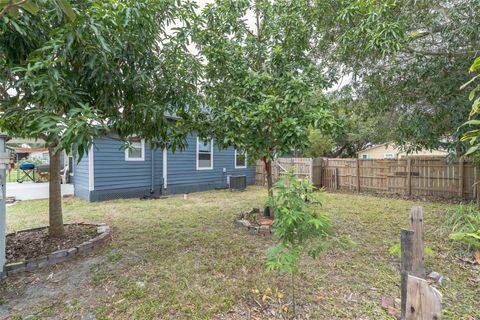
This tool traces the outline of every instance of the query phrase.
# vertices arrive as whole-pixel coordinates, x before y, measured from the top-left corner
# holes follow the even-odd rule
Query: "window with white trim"
[[[145,141],[144,139],[136,138],[129,138],[130,146],[126,149],[125,150],[125,161],[144,161],[145,159]]]
[[[368,154],[361,154],[361,159],[368,159]]]
[[[246,152],[242,149],[240,148],[236,148],[235,151],[235,168],[246,168],[247,166],[247,156]]]
[[[395,156],[391,153],[385,153],[384,155],[384,159],[393,159],[394,157]]]
[[[203,140],[197,137],[197,152],[196,156],[197,162],[197,170],[202,170],[213,169],[213,140]]]

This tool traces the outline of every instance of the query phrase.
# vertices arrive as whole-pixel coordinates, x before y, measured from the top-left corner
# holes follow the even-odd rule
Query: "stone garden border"
[[[6,264],[3,273],[0,269],[0,279],[26,271],[31,271],[69,260],[79,255],[93,251],[93,250],[102,246],[111,240],[111,230],[109,226],[104,223],[73,223],[64,225],[82,225],[97,226],[97,235],[92,239],[84,242],[72,248],[55,251],[45,256],[41,256],[30,260],[17,262]],[[46,227],[40,227],[20,230],[13,233],[6,234],[7,236],[24,232],[35,231],[49,228],[45,226]]]
[[[253,225],[245,218],[249,215],[254,214],[258,215],[260,212],[259,208],[252,208],[246,212],[240,214],[235,218],[234,223],[236,226],[243,230],[256,234],[265,236],[273,234],[272,233],[272,231],[271,226],[263,225]]]

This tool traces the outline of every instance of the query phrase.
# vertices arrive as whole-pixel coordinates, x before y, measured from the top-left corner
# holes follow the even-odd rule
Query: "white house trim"
[[[247,154],[245,151],[245,165],[243,166],[237,166],[237,148],[235,148],[235,156],[234,161],[235,169],[242,169],[247,168]]]
[[[166,189],[167,189],[168,185],[168,169],[167,165],[168,161],[168,155],[167,150],[165,147],[163,150],[163,188]]]
[[[125,161],[145,161],[145,140],[143,139],[142,138],[140,142],[141,144],[141,157],[139,158],[131,158],[129,154],[129,148],[125,149]]]
[[[93,191],[94,189],[94,149],[92,144],[88,153],[88,177],[89,187],[88,185],[89,191]]]
[[[214,155],[213,154],[213,148],[214,140],[212,139],[210,139],[211,144],[211,148],[210,152],[211,156],[211,166],[209,167],[199,167],[199,138],[197,135],[196,148],[196,170],[212,170],[213,168]]]

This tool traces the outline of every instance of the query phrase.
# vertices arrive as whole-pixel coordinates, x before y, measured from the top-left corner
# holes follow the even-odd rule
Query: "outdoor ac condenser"
[[[244,175],[235,176],[231,175],[233,176],[229,176],[229,187],[231,191],[242,191],[246,189],[246,176]]]

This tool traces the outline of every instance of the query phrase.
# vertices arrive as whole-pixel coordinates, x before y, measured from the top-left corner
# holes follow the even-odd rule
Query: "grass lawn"
[[[262,205],[266,192],[264,188],[252,187],[245,192],[216,191],[190,194],[186,200],[179,196],[160,200],[120,200],[98,203],[87,203],[74,199],[66,199],[63,206],[66,222],[84,221],[106,222],[114,228],[114,238],[109,246],[84,260],[77,260],[35,274],[13,277],[0,284],[0,309],[23,316],[32,314],[39,318],[55,315],[60,318],[147,319],[249,319],[249,314],[278,300],[288,304],[290,283],[288,277],[265,272],[265,250],[275,242],[271,239],[243,232],[235,228],[232,222],[236,214],[251,207]],[[426,229],[426,245],[433,249],[434,255],[427,259],[427,267],[443,274],[447,278],[440,289],[444,297],[444,319],[480,319],[480,271],[458,261],[454,256],[454,248],[440,227],[442,216],[455,206],[446,204],[379,198],[361,195],[329,194],[325,208],[319,209],[331,217],[339,234],[350,236],[354,243],[345,251],[338,250],[321,255],[316,261],[306,257],[302,262],[302,272],[297,287],[297,298],[302,310],[309,313],[311,319],[389,319],[378,305],[382,297],[399,297],[399,260],[388,253],[388,248],[399,240],[400,228],[408,226],[409,209],[414,205],[424,206]],[[24,201],[7,209],[7,224],[10,231],[27,227],[41,226],[47,223],[47,201]],[[70,274],[53,283],[61,269],[68,269]],[[271,319],[282,319],[279,315],[272,312]],[[40,293],[34,295],[32,287]]]

